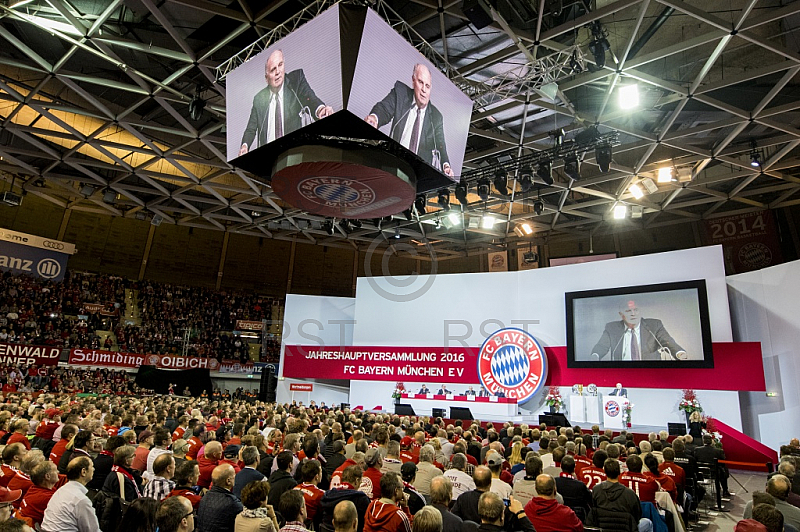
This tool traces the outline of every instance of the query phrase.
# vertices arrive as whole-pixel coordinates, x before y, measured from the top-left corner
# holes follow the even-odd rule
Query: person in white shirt
[[[444,476],[449,479],[452,485],[452,500],[454,501],[463,493],[476,489],[475,483],[471,475],[467,474],[465,470],[467,463],[467,457],[462,453],[458,453],[453,456],[451,463],[451,468],[444,472]]]
[[[155,478],[153,467],[156,458],[162,454],[168,453],[172,455],[172,451],[168,450],[168,447],[172,444],[171,433],[166,427],[160,426],[155,428],[154,437],[154,447],[149,451],[146,463],[146,470],[143,474],[143,479],[151,481]]]
[[[86,485],[92,478],[94,474],[94,468],[92,460],[84,455],[70,461],[67,467],[67,483],[57,490],[50,500],[45,510],[41,528],[42,532],[98,532],[99,528],[98,520],[91,502],[87,496],[88,491]]]

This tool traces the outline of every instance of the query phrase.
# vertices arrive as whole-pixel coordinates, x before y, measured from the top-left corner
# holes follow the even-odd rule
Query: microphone
[[[676,356],[672,354],[670,349],[662,344],[654,333],[648,329],[642,324],[642,326],[655,340],[659,346],[659,352],[663,354],[666,353],[666,355],[670,357],[674,360],[679,360]]]

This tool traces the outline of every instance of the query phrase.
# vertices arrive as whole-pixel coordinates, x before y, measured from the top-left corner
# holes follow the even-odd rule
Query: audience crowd
[[[0,398],[0,528],[31,526],[46,532],[75,531],[206,532],[302,532],[306,530],[362,532],[511,532],[581,531],[587,528],[618,531],[671,530],[691,517],[704,492],[699,476],[709,450],[716,459],[725,456],[706,436],[699,443],[690,436],[670,438],[663,432],[636,443],[631,435],[572,428],[553,430],[543,426],[445,423],[440,418],[406,417],[312,406],[282,405],[243,400],[165,396],[140,397],[130,396],[84,397],[59,393],[7,393]],[[737,528],[739,532],[793,530],[800,514],[795,469],[800,442],[781,448],[782,462],[768,480],[764,492],[755,494]]]
[[[249,360],[249,345],[245,338],[233,334],[237,320],[261,321],[272,317],[273,299],[265,296],[177,286],[145,281],[131,281],[108,275],[80,273],[69,271],[62,282],[49,282],[22,275],[17,277],[5,272],[0,279],[0,342],[71,348],[100,349],[145,354],[184,354],[195,356],[238,360],[242,362]],[[138,295],[141,325],[134,325],[124,319],[126,308],[126,288]],[[264,347],[263,362],[276,362],[279,357],[279,341],[270,338]],[[115,336],[107,335],[103,341],[96,331],[112,331]]]

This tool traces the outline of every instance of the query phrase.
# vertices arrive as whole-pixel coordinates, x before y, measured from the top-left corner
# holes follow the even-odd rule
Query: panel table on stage
[[[600,424],[602,417],[602,411],[601,396],[571,394],[569,398],[569,419],[574,423],[581,423]]]
[[[401,397],[401,403],[410,405],[417,415],[431,415],[434,408],[440,408],[448,410],[444,417],[450,417],[449,407],[468,408],[475,419],[501,420],[517,415],[517,403],[515,399],[499,397],[485,397],[458,395],[410,394],[403,393]]]
[[[602,396],[603,420],[603,427],[606,429],[614,429],[621,430],[625,428],[624,415],[623,410],[624,404],[627,400],[626,398],[617,396]]]

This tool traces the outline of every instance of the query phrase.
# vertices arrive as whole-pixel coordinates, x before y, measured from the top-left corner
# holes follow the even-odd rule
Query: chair
[[[698,475],[702,476],[704,480],[698,480],[698,484],[708,485],[711,490],[712,500],[716,501],[716,506],[714,509],[721,512],[726,510],[722,507],[721,492],[718,471],[718,463],[716,458],[713,463],[699,462],[697,463]]]

